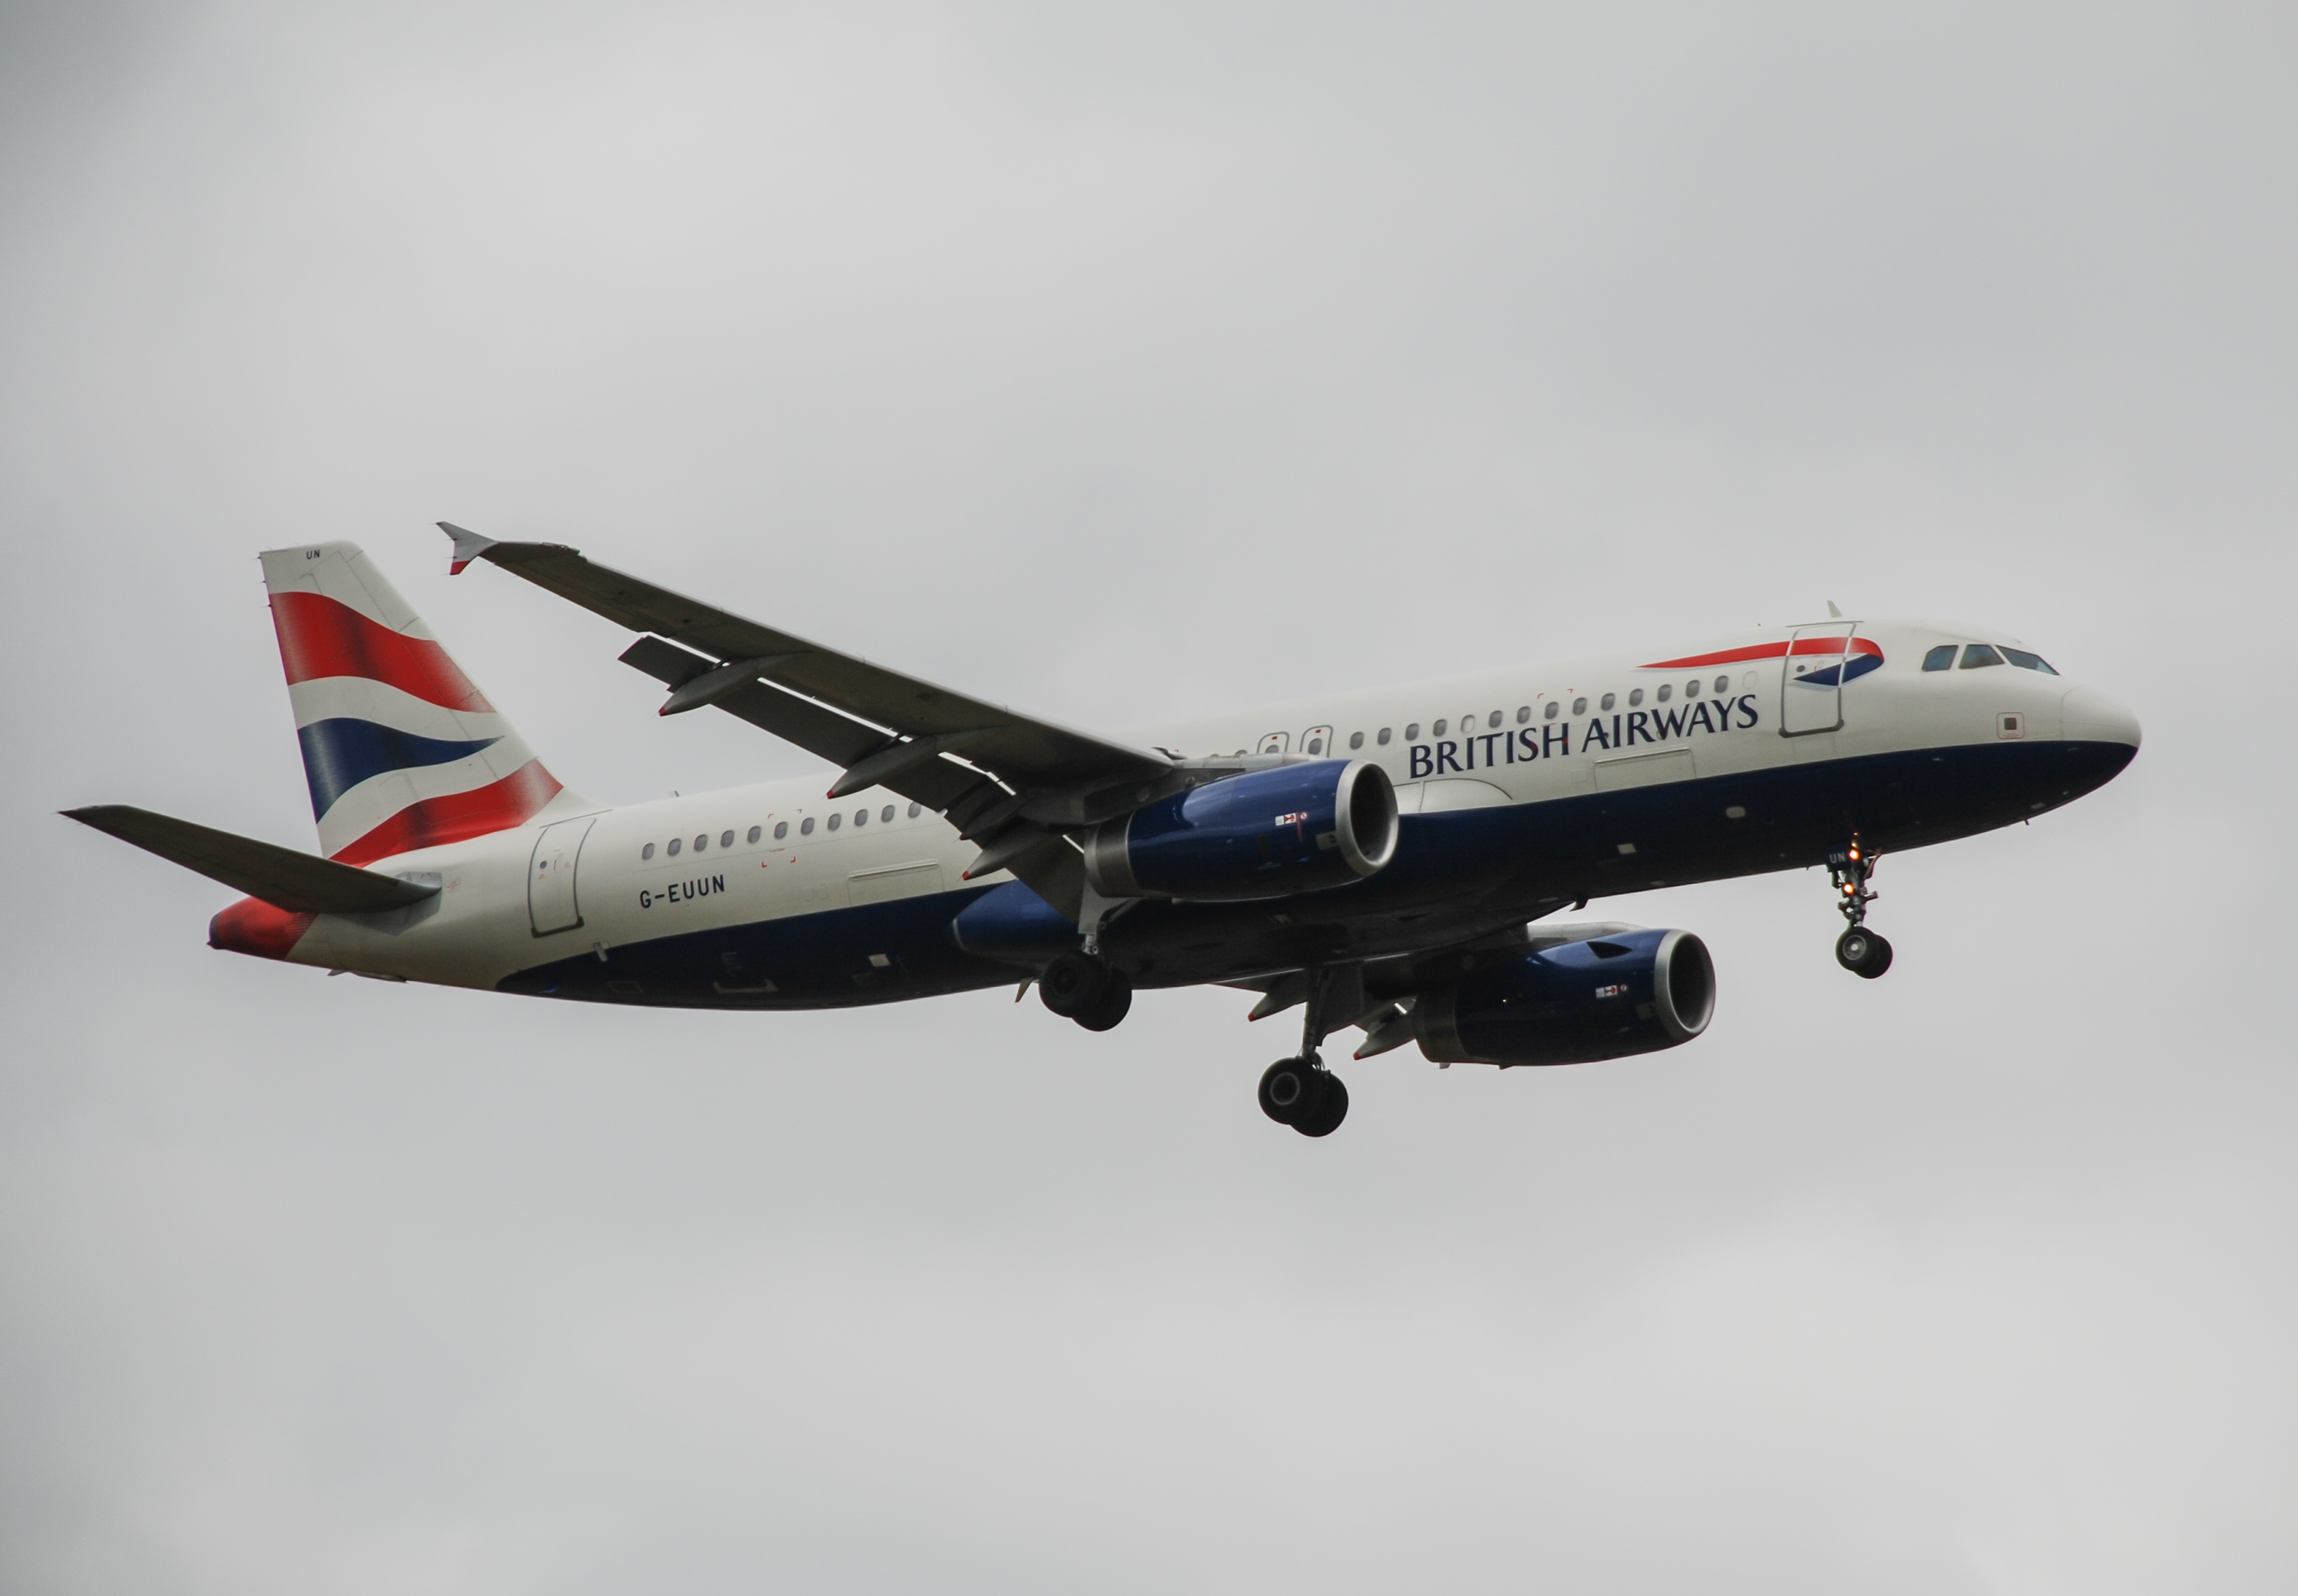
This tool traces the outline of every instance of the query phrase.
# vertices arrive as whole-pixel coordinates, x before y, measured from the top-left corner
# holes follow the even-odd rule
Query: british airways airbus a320
[[[1824,864],[1844,919],[1835,957],[1857,976],[1881,976],[1892,949],[1865,922],[1878,857],[2028,820],[2104,785],[2136,756],[2140,731],[2131,713],[2000,635],[1944,624],[1840,619],[1240,712],[1109,738],[1014,713],[624,575],[558,544],[493,542],[451,525],[453,574],[484,560],[641,635],[620,657],[668,687],[664,715],[709,707],[801,746],[842,773],[611,808],[564,788],[356,546],[335,541],[261,556],[324,859],[123,806],[75,809],[71,816],[248,894],[212,919],[211,947],[335,971],[598,1004],[745,1009],[848,1006],[1034,981],[1047,1010],[1097,1032],[1121,1021],[1136,988],[1213,982],[1260,994],[1252,1018],[1303,1009],[1300,1051],[1267,1069],[1258,1096],[1269,1119],[1313,1137],[1342,1123],[1349,1095],[1318,1054],[1332,1032],[1361,1028],[1360,1059],[1410,1042],[1440,1064],[1558,1065],[1667,1049],[1699,1037],[1715,1010],[1716,973],[1696,934],[1608,922],[1543,925],[1550,914],[1647,889]]]

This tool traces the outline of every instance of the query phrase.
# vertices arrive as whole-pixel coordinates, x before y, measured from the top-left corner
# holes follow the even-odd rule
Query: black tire
[[[1104,963],[1074,951],[1057,955],[1041,972],[1038,982],[1041,999],[1047,1010],[1061,1017],[1073,1019],[1091,1012],[1105,999],[1113,972]]]
[[[1347,1115],[1350,1097],[1344,1084],[1338,1077],[1328,1075],[1323,1097],[1312,1112],[1296,1120],[1292,1127],[1301,1135],[1313,1138],[1327,1136],[1339,1127]]]
[[[1279,1060],[1269,1067],[1261,1080],[1258,1096],[1262,1112],[1274,1122],[1289,1126],[1315,1112],[1323,1101],[1327,1084],[1333,1079],[1311,1060],[1295,1057]]]
[[[1890,945],[1883,937],[1860,925],[1847,929],[1836,943],[1836,957],[1843,968],[1867,980],[1880,977],[1890,965],[1893,955]]]
[[[1110,971],[1108,982],[1100,1002],[1090,1010],[1074,1016],[1075,1022],[1088,1031],[1101,1032],[1112,1030],[1123,1021],[1129,1010],[1132,995],[1129,980],[1120,972]]]

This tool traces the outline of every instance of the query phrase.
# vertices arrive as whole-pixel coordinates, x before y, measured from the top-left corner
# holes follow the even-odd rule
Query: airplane
[[[1302,1009],[1301,1046],[1263,1072],[1257,1099],[1269,1120],[1314,1138],[1345,1118],[1349,1094],[1319,1051],[1335,1031],[1361,1030],[1360,1060],[1412,1043],[1431,1063],[1524,1067],[1594,1062],[1681,1046],[1707,1031],[1717,996],[1714,960],[1693,931],[1549,917],[1649,889],[1824,864],[1844,926],[1834,949],[1842,968],[1872,980],[1891,965],[1891,944],[1865,923],[1880,858],[2029,820],[2102,787],[2136,757],[2141,732],[2132,713],[1998,632],[1919,621],[1831,618],[1642,650],[1320,698],[1111,736],[1062,725],[899,673],[607,567],[561,544],[493,541],[448,523],[451,575],[491,565],[639,634],[619,657],[667,689],[660,715],[712,707],[801,747],[839,772],[617,807],[589,800],[558,781],[357,545],[332,541],[260,555],[323,857],[121,805],[65,814],[248,895],[213,916],[211,947],[341,972],[611,1005],[753,1010],[849,1007],[1010,985],[1090,1032],[1120,1024],[1136,990],[1211,983],[1255,995],[1252,1020]]]

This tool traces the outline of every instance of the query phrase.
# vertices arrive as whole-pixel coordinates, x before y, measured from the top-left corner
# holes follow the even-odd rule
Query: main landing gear
[[[1864,927],[1867,905],[1879,896],[1868,887],[1880,857],[1865,850],[1856,836],[1847,848],[1828,857],[1831,876],[1840,895],[1838,907],[1849,924],[1836,943],[1836,957],[1842,967],[1864,979],[1875,979],[1889,969],[1893,955],[1890,943],[1881,935]]]
[[[1312,1138],[1325,1137],[1339,1127],[1348,1112],[1349,1097],[1344,1083],[1326,1068],[1315,1054],[1302,1057],[1282,1059],[1269,1066],[1261,1078],[1258,1094],[1261,1108],[1270,1120]]]
[[[1049,1011],[1095,1032],[1112,1030],[1127,1016],[1132,995],[1129,980],[1104,960],[1078,951],[1061,954],[1046,965],[1037,980],[1042,1001]]]
[[[1355,980],[1356,969],[1336,972],[1313,968],[1309,970],[1301,1054],[1276,1062],[1262,1074],[1257,1096],[1263,1112],[1272,1121],[1312,1139],[1326,1137],[1340,1127],[1348,1112],[1349,1096],[1343,1082],[1325,1067],[1317,1050],[1334,1024],[1346,1022],[1346,998],[1353,996],[1358,1008],[1362,1008],[1361,988]]]

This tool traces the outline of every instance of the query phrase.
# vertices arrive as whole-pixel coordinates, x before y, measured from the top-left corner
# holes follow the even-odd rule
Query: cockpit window
[[[2004,665],[2005,661],[1996,649],[1991,645],[1971,644],[1964,647],[1961,666],[1963,670]]]
[[[2011,664],[2016,666],[2054,675],[2059,674],[2037,654],[2006,647],[2001,649]]]
[[[1953,667],[1957,651],[1957,645],[1944,644],[1933,648],[1928,651],[1923,659],[1922,669],[1926,672],[1944,671]]]

